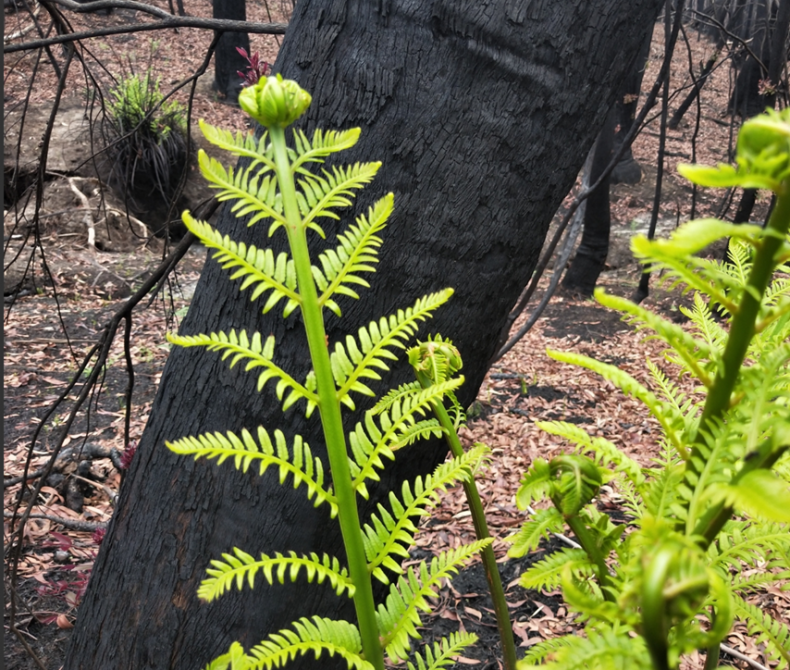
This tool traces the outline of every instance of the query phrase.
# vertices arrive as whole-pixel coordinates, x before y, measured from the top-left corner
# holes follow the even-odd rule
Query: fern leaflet
[[[379,503],[378,514],[371,515],[370,522],[363,527],[368,568],[374,577],[386,584],[390,581],[382,569],[383,567],[401,575],[404,571],[392,556],[408,557],[408,549],[412,542],[417,528],[411,517],[424,515],[426,509],[438,504],[440,497],[447,487],[457,481],[467,481],[471,476],[472,469],[487,451],[487,447],[479,446],[467,452],[460,458],[456,458],[439,465],[432,474],[423,478],[418,476],[411,487],[406,480],[402,485],[402,491],[400,500],[391,490],[389,494],[390,511]]]
[[[455,632],[433,644],[433,649],[428,644],[424,648],[424,654],[416,653],[412,656],[417,664],[407,661],[407,670],[437,670],[455,663],[454,657],[460,654],[463,649],[475,643],[478,638],[476,634],[464,632]]]
[[[370,323],[367,328],[360,327],[356,341],[350,334],[346,338],[346,347],[338,341],[331,355],[332,370],[337,387],[339,400],[353,410],[355,406],[349,395],[351,391],[367,395],[374,395],[371,389],[359,380],[364,379],[379,380],[380,376],[376,370],[388,371],[389,367],[385,361],[398,359],[390,348],[405,349],[405,341],[416,332],[421,322],[430,317],[431,313],[447,301],[453,293],[452,289],[447,289],[418,299],[413,306],[389,316]]]
[[[417,627],[422,624],[417,610],[431,611],[427,599],[437,595],[437,590],[442,580],[456,574],[461,564],[466,560],[493,542],[490,537],[443,553],[431,560],[430,567],[424,562],[419,565],[419,577],[411,567],[404,576],[399,577],[397,586],[392,584],[385,605],[378,605],[377,619],[382,638],[382,643],[390,659],[394,662],[407,657],[409,650],[409,638],[420,638]]]
[[[251,341],[244,330],[237,335],[235,330],[231,330],[229,336],[222,332],[208,335],[184,336],[168,333],[167,338],[171,343],[184,347],[204,346],[210,351],[222,351],[222,361],[232,356],[230,368],[241,360],[248,359],[245,371],[261,367],[265,370],[258,376],[257,389],[260,393],[269,379],[278,379],[275,391],[277,398],[282,401],[287,390],[288,394],[283,402],[283,411],[300,399],[305,399],[308,405],[306,414],[309,416],[318,402],[318,395],[298,382],[272,362],[274,351],[274,336],[269,336],[263,344],[260,333],[254,332]]]
[[[241,590],[246,578],[250,588],[254,588],[255,575],[260,571],[271,586],[275,579],[282,584],[287,576],[292,582],[296,580],[302,568],[306,572],[308,583],[315,581],[320,584],[327,580],[339,596],[346,592],[348,597],[352,597],[356,589],[349,577],[346,569],[341,567],[337,558],[325,554],[320,557],[312,552],[307,556],[300,556],[291,551],[287,557],[277,552],[273,557],[262,553],[258,559],[235,547],[232,554],[226,553],[222,555],[224,560],[211,560],[212,568],[207,569],[208,578],[203,580],[197,592],[199,598],[209,602],[224,594],[235,583],[237,589]]]
[[[258,443],[245,428],[240,438],[230,431],[225,436],[218,432],[182,438],[173,442],[166,442],[166,446],[174,452],[183,455],[192,455],[197,459],[203,457],[210,459],[216,458],[219,465],[229,458],[233,458],[235,467],[246,472],[253,461],[259,461],[261,475],[271,466],[278,467],[281,485],[289,474],[294,478],[294,489],[303,483],[307,487],[308,500],[315,496],[315,506],[325,503],[329,504],[333,519],[338,510],[336,498],[328,489],[324,488],[324,473],[321,459],[313,457],[309,447],[300,436],[295,436],[291,452],[289,452],[284,434],[279,430],[274,431],[276,447],[264,427],[258,427]]]
[[[352,225],[344,232],[337,236],[339,244],[334,250],[327,250],[317,256],[322,268],[313,266],[313,275],[318,289],[321,293],[318,300],[319,305],[327,307],[337,315],[341,317],[341,310],[333,299],[334,295],[341,294],[357,299],[359,295],[347,285],[352,284],[368,287],[368,282],[360,277],[358,273],[375,271],[375,265],[378,261],[378,249],[383,241],[377,234],[384,228],[393,208],[393,195],[388,194],[369,209],[367,217],[363,215],[357,218],[356,225]]]
[[[326,651],[331,657],[337,654],[347,663],[349,669],[358,670],[373,670],[374,666],[361,656],[361,641],[357,628],[346,621],[337,621],[315,616],[310,619],[304,617],[292,623],[293,629],[282,629],[254,647],[246,654],[239,643],[234,642],[228,653],[218,658],[208,666],[206,670],[227,670],[228,666],[233,670],[268,670],[281,667],[298,656],[311,652],[318,658]]]
[[[271,292],[263,308],[263,313],[267,313],[283,299],[287,299],[283,313],[285,317],[301,304],[301,298],[297,291],[296,279],[293,262],[283,251],[276,258],[271,249],[260,249],[254,246],[236,242],[226,235],[221,234],[208,223],[194,219],[186,211],[182,217],[187,228],[201,240],[205,246],[218,250],[212,255],[224,269],[238,268],[231,274],[230,279],[245,278],[239,290],[243,291],[252,286],[256,286],[249,299],[255,300],[267,292]]]

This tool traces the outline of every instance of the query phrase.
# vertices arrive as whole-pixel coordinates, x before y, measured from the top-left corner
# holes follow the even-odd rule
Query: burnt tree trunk
[[[610,210],[610,178],[606,177],[587,199],[583,225],[583,230],[581,242],[563,280],[562,287],[571,292],[587,297],[592,296],[599,276],[604,268],[608,253],[611,221]],[[610,161],[612,156],[614,129],[617,110],[613,109],[597,141],[590,166],[590,183],[595,183],[599,178]]]
[[[229,104],[237,104],[239,93],[242,87],[242,79],[237,72],[246,70],[247,62],[237,51],[237,47],[244,48],[249,54],[250,50],[250,43],[248,34],[243,32],[223,32],[215,48],[215,76],[213,87]],[[246,0],[213,0],[213,18],[246,21]]]
[[[327,322],[330,340],[415,301],[418,296],[450,285],[457,295],[422,332],[440,332],[453,338],[465,357],[467,382],[459,399],[466,404],[474,398],[508,313],[533,270],[551,217],[570,187],[613,102],[617,88],[664,0],[633,0],[625,13],[619,0],[548,0],[544,1],[414,0],[299,0],[275,69],[313,93],[313,104],[301,123],[305,129],[363,127],[358,147],[340,156],[343,161],[382,160],[383,168],[350,215],[361,212],[389,190],[395,193],[396,210],[385,236],[382,261],[361,301],[343,303],[344,317]],[[276,473],[240,475],[231,467],[174,456],[163,441],[212,430],[234,430],[261,425],[303,435],[318,456],[325,455],[316,415],[306,422],[297,409],[283,415],[269,390],[257,395],[254,377],[228,365],[206,350],[175,348],[167,363],[149,422],[125,481],[78,618],[65,669],[195,669],[224,651],[235,638],[248,647],[302,615],[353,616],[350,601],[338,599],[329,588],[292,584],[231,593],[210,605],[200,604],[194,594],[211,558],[237,545],[248,552],[317,551],[342,556],[340,534],[322,507],[316,511],[301,490],[278,486]],[[276,335],[276,362],[297,377],[307,372],[307,349],[296,314],[285,320],[261,313],[213,261],[208,261],[181,329],[183,334],[245,328]],[[443,444],[415,445],[385,473],[385,485],[428,471],[446,454]],[[267,246],[266,223],[250,228],[225,212],[218,227],[240,240]],[[385,381],[388,385],[410,377],[401,363]],[[317,667],[311,655],[295,665]],[[374,489],[364,514],[382,493]],[[271,246],[282,247],[284,236],[276,234]],[[339,665],[322,657],[322,668]],[[349,427],[359,415],[346,417]]]

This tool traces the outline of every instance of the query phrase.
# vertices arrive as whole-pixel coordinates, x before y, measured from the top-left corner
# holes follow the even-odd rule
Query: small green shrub
[[[186,108],[175,100],[166,101],[160,89],[160,78],[154,79],[150,70],[144,75],[132,74],[123,78],[110,90],[107,105],[107,121],[105,125],[105,139],[110,167],[109,183],[136,206],[153,197],[169,203],[186,167],[188,147]]]
[[[694,308],[683,310],[690,320],[690,329],[683,328],[631,302],[597,291],[598,302],[623,312],[629,320],[667,343],[666,362],[697,382],[700,393],[687,397],[654,362],[646,361],[652,382],[650,389],[618,368],[578,354],[548,351],[552,358],[593,370],[642,403],[660,425],[662,453],[651,467],[643,468],[606,439],[590,435],[575,424],[558,422],[540,423],[540,427],[575,444],[575,453],[535,461],[523,479],[516,499],[521,509],[546,496],[554,506],[537,511],[512,539],[514,557],[534,549],[545,534],[570,526],[582,548],[563,549],[534,564],[520,579],[524,588],[561,588],[567,604],[586,625],[586,636],[571,635],[539,643],[529,650],[519,670],[545,662],[549,668],[678,668],[682,654],[707,649],[706,670],[718,667],[719,647],[735,619],[743,621],[781,669],[790,665],[790,627],[746,601],[749,593],[790,577],[790,240],[790,111],[769,112],[745,123],[739,136],[737,167],[680,166],[683,174],[700,185],[771,189],[777,198],[766,228],[709,220],[688,222],[666,240],[634,239],[634,253],[653,267],[665,270],[665,281],[694,290]],[[597,509],[593,501],[603,481],[615,481],[633,520],[619,525]],[[732,262],[725,264],[694,256],[706,246],[724,237],[731,237]],[[728,314],[728,324],[721,325],[707,305],[716,304]]]

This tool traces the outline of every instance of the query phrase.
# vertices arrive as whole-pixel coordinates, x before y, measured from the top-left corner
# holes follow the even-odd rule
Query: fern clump
[[[652,380],[651,389],[618,368],[575,353],[548,351],[552,358],[593,370],[642,403],[662,428],[663,453],[652,466],[643,468],[603,437],[593,437],[574,424],[548,421],[538,426],[575,444],[575,452],[549,460],[537,459],[523,479],[516,500],[526,510],[535,499],[550,498],[554,507],[536,512],[512,539],[511,555],[518,556],[535,549],[543,536],[570,526],[581,548],[562,550],[536,563],[520,579],[527,588],[562,588],[566,602],[586,624],[586,636],[568,636],[534,645],[520,665],[521,670],[541,664],[558,669],[612,667],[676,669],[683,654],[696,650],[707,650],[706,670],[718,667],[719,646],[736,619],[743,621],[779,668],[790,667],[790,627],[747,602],[748,593],[790,577],[790,306],[790,111],[768,112],[745,123],[738,141],[737,167],[680,166],[683,174],[700,185],[769,188],[777,198],[766,228],[710,220],[687,222],[667,240],[634,239],[633,250],[643,262],[664,269],[664,282],[694,291],[693,308],[682,308],[690,323],[685,329],[629,301],[596,291],[596,299],[667,343],[666,359],[682,375],[693,377],[702,393],[687,398],[653,361],[646,362]],[[616,481],[634,519],[626,529],[597,510],[594,501],[602,482]],[[731,261],[723,263],[694,255],[722,237],[730,237]],[[723,324],[711,309],[713,303],[727,315]],[[741,576],[745,566],[763,568]]]
[[[204,176],[237,217],[248,217],[248,225],[269,222],[268,234],[287,234],[290,254],[240,243],[184,212],[183,223],[212,251],[215,259],[266,312],[282,307],[283,317],[300,310],[314,368],[299,380],[275,364],[275,339],[256,332],[235,331],[187,336],[169,334],[170,342],[185,347],[201,346],[257,375],[259,392],[271,381],[284,410],[293,407],[320,415],[328,456],[326,465],[300,436],[265,428],[185,437],[166,445],[178,454],[232,463],[239,470],[276,468],[280,481],[303,489],[316,506],[325,505],[340,525],[348,564],[332,556],[286,552],[251,554],[238,547],[213,560],[197,595],[208,602],[235,588],[297,579],[330,584],[340,598],[353,598],[357,622],[335,621],[321,617],[301,618],[247,651],[237,642],[209,668],[273,668],[304,654],[338,656],[355,670],[383,670],[385,654],[392,662],[409,659],[409,669],[432,670],[448,665],[476,636],[456,633],[412,656],[411,647],[422,618],[442,581],[452,576],[468,558],[490,546],[492,540],[486,537],[404,570],[401,565],[416,531],[416,520],[439,501],[441,492],[456,482],[468,482],[488,451],[481,446],[457,455],[430,474],[402,484],[364,523],[359,517],[356,498],[370,496],[367,487],[398,451],[423,438],[444,436],[447,430],[433,414],[464,380],[448,375],[425,388],[415,383],[386,393],[347,434],[340,412],[355,409],[355,396],[376,396],[372,388],[430,315],[453,295],[450,289],[428,295],[330,345],[324,329],[324,309],[342,317],[341,302],[359,297],[377,263],[382,231],[393,209],[393,194],[386,195],[337,237],[337,245],[324,250],[313,264],[306,247],[308,230],[325,237],[320,221],[340,219],[336,210],[351,206],[355,192],[371,182],[381,164],[367,163],[322,170],[323,159],[356,144],[360,130],[316,131],[311,138],[296,129],[288,146],[284,130],[310,105],[310,96],[294,82],[277,77],[264,78],[239,94],[240,106],[266,128],[260,138],[230,133],[201,122],[202,131],[211,143],[249,161],[245,167],[227,169],[201,151],[198,162]],[[384,603],[374,603],[372,579],[390,585]]]

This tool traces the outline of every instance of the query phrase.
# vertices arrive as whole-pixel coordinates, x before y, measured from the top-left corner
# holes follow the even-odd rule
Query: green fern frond
[[[505,539],[513,543],[507,554],[512,558],[518,558],[523,556],[527,553],[537,549],[542,538],[548,538],[551,533],[560,533],[564,526],[564,519],[558,510],[554,507],[537,510],[530,520],[524,523],[517,533]]]
[[[184,336],[168,333],[166,338],[173,344],[184,347],[204,346],[210,351],[222,351],[222,360],[232,357],[230,365],[231,369],[238,361],[246,359],[245,372],[262,366],[265,370],[258,376],[257,389],[259,393],[270,379],[278,379],[275,391],[277,398],[283,402],[283,411],[300,399],[305,399],[308,405],[307,412],[308,417],[318,402],[317,394],[305,387],[272,362],[274,351],[274,336],[269,336],[263,344],[260,333],[254,332],[250,341],[245,331],[240,331],[238,335],[235,330],[231,330],[229,336],[222,332],[208,335]],[[283,400],[286,390],[288,393]]]
[[[552,476],[548,461],[541,458],[537,458],[532,462],[531,466],[521,479],[519,488],[516,495],[516,502],[519,509],[526,510],[532,503],[545,497],[550,493],[552,485]]]
[[[251,302],[270,291],[262,313],[267,313],[283,299],[287,299],[283,314],[287,316],[301,304],[301,297],[297,291],[296,276],[292,260],[283,252],[275,256],[271,249],[260,249],[254,246],[236,242],[226,235],[222,235],[208,223],[194,219],[188,212],[184,212],[182,219],[189,230],[198,237],[206,247],[218,250],[212,255],[225,270],[236,268],[229,279],[245,278],[239,290],[243,291],[252,286],[256,286],[250,297]]]
[[[755,636],[754,644],[764,643],[765,647],[765,652],[768,658],[779,662],[778,668],[790,668],[790,628],[785,624],[773,618],[758,607],[749,603],[738,596],[734,596],[732,600],[736,617],[745,622],[750,636]]]
[[[672,461],[665,460],[663,466],[651,470],[652,476],[647,483],[644,494],[645,508],[648,514],[657,519],[665,519],[670,515],[670,511],[676,511],[678,500],[677,486],[682,481],[684,473],[684,466],[682,462],[676,460]]]
[[[602,376],[616,386],[624,393],[640,400],[661,424],[666,436],[681,455],[685,456],[686,452],[682,433],[678,432],[678,426],[683,424],[682,418],[676,415],[672,406],[659,400],[653,393],[633,377],[616,366],[598,361],[588,356],[571,352],[564,352],[547,349],[548,356],[556,360],[588,369]]]
[[[581,637],[575,634],[541,642],[529,649],[523,661],[519,663],[519,670],[531,670],[539,668],[543,670],[642,670],[652,670],[653,666],[642,638],[629,636],[626,629],[619,631],[604,628],[600,630],[587,628],[587,637]],[[548,663],[540,663],[549,659]]]
[[[279,429],[274,432],[276,446],[272,444],[269,434],[263,427],[258,427],[258,443],[246,429],[242,430],[241,439],[229,431],[224,435],[218,432],[187,437],[171,442],[166,442],[166,446],[174,452],[183,455],[193,455],[196,460],[202,457],[214,459],[220,464],[229,458],[233,458],[235,467],[245,473],[253,461],[259,461],[259,471],[261,475],[271,466],[277,467],[279,471],[279,478],[281,485],[289,474],[293,477],[295,489],[304,484],[307,488],[307,495],[310,500],[315,496],[314,506],[324,503],[329,504],[332,518],[336,515],[338,510],[336,498],[324,485],[324,473],[321,459],[313,457],[309,447],[298,434],[294,439],[290,453],[284,435]]]
[[[448,391],[452,391],[463,383],[463,378],[457,378],[422,390],[417,394],[403,396],[389,406],[387,410],[374,414],[375,408],[365,413],[364,423],[358,422],[348,437],[352,458],[350,465],[353,486],[363,497],[367,498],[367,491],[364,483],[366,479],[380,480],[376,470],[384,467],[382,457],[393,460],[395,451],[414,442],[419,439],[443,436],[443,430],[437,420],[433,418],[417,420],[429,412],[434,401],[440,402],[442,398]]]
[[[198,151],[198,160],[201,172],[212,188],[218,190],[217,200],[221,202],[233,200],[231,211],[238,218],[253,214],[248,223],[250,226],[265,218],[274,219],[269,231],[270,236],[278,227],[285,224],[281,195],[277,186],[277,179],[275,175],[260,171],[254,166],[236,169],[232,168],[227,169],[217,160],[208,156],[202,149]]]
[[[324,158],[332,154],[346,150],[354,146],[357,142],[361,132],[359,128],[353,128],[342,131],[316,129],[310,141],[302,130],[294,130],[294,149],[289,150],[289,156],[293,173],[310,174],[303,166],[306,162],[322,163]]]
[[[435,642],[432,649],[428,644],[423,647],[424,654],[415,653],[411,656],[417,664],[407,661],[407,670],[438,670],[454,663],[454,657],[458,655],[467,647],[475,643],[478,639],[477,635],[463,631],[452,633],[447,637]]]
[[[461,564],[493,541],[490,537],[443,553],[432,559],[429,566],[425,561],[419,565],[419,575],[410,567],[405,576],[399,577],[397,585],[392,584],[385,604],[379,604],[377,611],[377,619],[383,646],[392,662],[407,658],[410,646],[409,638],[420,638],[417,628],[421,623],[418,611],[431,611],[427,599],[437,596],[441,581],[457,573]]]
[[[752,564],[759,562],[769,563],[774,555],[790,552],[790,534],[786,525],[774,523],[751,524],[733,521],[726,525],[708,551],[711,559],[711,566],[723,574],[729,573],[730,569],[740,571],[742,567],[741,563]]]
[[[313,273],[318,289],[321,293],[318,300],[319,305],[328,307],[339,317],[342,312],[332,296],[339,294],[358,299],[358,294],[348,285],[355,284],[368,288],[369,283],[358,275],[363,272],[374,272],[378,259],[378,249],[383,241],[377,234],[384,228],[393,208],[393,197],[391,193],[378,201],[369,209],[367,217],[363,215],[357,218],[356,225],[352,225],[343,233],[337,236],[339,244],[334,250],[328,250],[317,256],[322,268],[313,266]]]
[[[701,412],[700,407],[703,402],[694,400],[688,397],[673,383],[667,377],[661,369],[648,358],[646,361],[646,365],[664,403],[663,409],[668,422],[672,423],[676,433],[687,435],[696,434],[698,423],[698,416]]]
[[[356,341],[351,335],[346,337],[346,346],[338,342],[331,356],[332,369],[338,389],[338,399],[353,410],[355,406],[349,395],[351,391],[367,395],[374,394],[360,379],[381,379],[376,370],[386,371],[390,369],[385,360],[397,360],[397,356],[389,349],[395,348],[404,349],[406,340],[415,334],[421,323],[450,298],[453,292],[451,288],[419,298],[413,306],[381,319],[359,329]]]
[[[336,654],[346,661],[349,669],[358,670],[373,670],[374,666],[361,656],[362,647],[359,633],[356,627],[345,621],[337,621],[317,616],[310,619],[304,617],[292,623],[292,629],[282,629],[254,647],[246,655],[239,643],[234,642],[229,652],[208,665],[207,670],[237,670],[269,670],[281,667],[298,656],[312,652],[317,660],[325,651],[331,657]]]
[[[768,470],[758,469],[745,474],[736,484],[723,484],[713,485],[710,490],[713,503],[723,502],[737,513],[747,514],[751,517],[766,521],[790,522],[790,486],[784,481]]]
[[[635,486],[640,487],[645,481],[641,466],[635,461],[627,456],[614,444],[604,438],[590,436],[585,430],[574,424],[566,422],[551,421],[535,423],[541,430],[564,438],[575,443],[579,452],[593,455],[596,465],[601,465],[605,467],[613,466],[616,471],[624,473]]]
[[[719,356],[723,350],[728,336],[727,332],[714,317],[706,302],[703,299],[701,293],[694,293],[694,309],[689,309],[684,306],[680,306],[680,311],[689,318],[693,328],[701,339],[706,342],[710,349],[717,352]]]
[[[748,575],[740,574],[730,575],[731,582],[730,586],[733,592],[741,594],[753,592],[757,590],[763,590],[770,585],[790,580],[790,570],[785,570],[778,572],[762,572]]]
[[[319,584],[327,580],[339,597],[344,591],[352,598],[356,589],[349,577],[347,569],[340,566],[338,559],[324,554],[320,557],[312,552],[306,556],[300,556],[291,551],[287,557],[278,552],[273,556],[263,554],[257,559],[238,548],[233,548],[233,554],[223,553],[223,560],[211,560],[212,568],[207,569],[208,578],[202,581],[197,593],[200,599],[209,602],[224,594],[235,583],[237,589],[241,590],[246,580],[250,588],[254,587],[255,576],[260,571],[269,585],[273,585],[275,579],[282,585],[287,575],[291,582],[295,581],[303,568],[310,584],[315,580]]]
[[[476,464],[488,450],[484,445],[468,450],[461,458],[456,458],[439,465],[431,475],[416,478],[412,487],[407,481],[403,481],[400,500],[391,490],[389,494],[390,511],[379,503],[378,514],[371,515],[370,522],[364,526],[364,538],[368,567],[372,575],[386,584],[390,582],[382,567],[399,574],[405,572],[392,557],[397,556],[404,558],[409,557],[408,548],[412,543],[417,528],[411,518],[426,515],[426,510],[438,504],[441,493],[445,492],[447,487],[458,481],[468,481]]]
[[[273,149],[269,141],[268,132],[264,131],[258,139],[255,138],[254,133],[250,132],[245,133],[239,132],[234,133],[207,123],[201,119],[198,124],[203,134],[210,143],[236,156],[249,158],[253,161],[250,167],[255,167],[257,163],[262,163],[266,169],[274,171],[275,167],[273,155]]]
[[[578,578],[588,577],[595,574],[594,566],[583,549],[575,548],[565,548],[552,553],[533,565],[520,576],[519,583],[524,589],[549,590],[559,587],[563,571],[567,565],[573,575]]]
[[[718,362],[716,352],[709,347],[706,342],[694,337],[681,327],[623,298],[607,294],[603,289],[596,289],[595,294],[596,300],[602,305],[624,313],[652,330],[663,340],[667,343],[678,356],[684,367],[688,370],[707,388],[711,387],[716,366]]]
[[[353,203],[353,192],[371,182],[382,163],[357,163],[352,166],[339,167],[332,165],[332,171],[322,170],[323,176],[307,173],[298,182],[300,189],[295,194],[305,228],[312,228],[324,238],[324,233],[315,220],[320,217],[330,218],[338,221],[340,217],[329,208],[341,208],[350,207]]]

